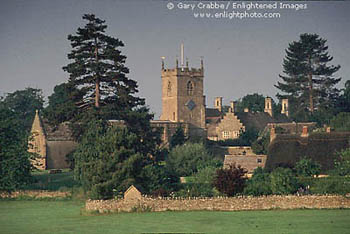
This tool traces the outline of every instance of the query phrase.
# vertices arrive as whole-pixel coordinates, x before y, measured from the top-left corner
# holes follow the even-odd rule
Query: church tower
[[[205,102],[203,92],[203,83],[204,73],[203,60],[201,60],[201,68],[189,68],[188,61],[184,65],[184,48],[182,43],[181,48],[181,62],[180,66],[177,58],[176,60],[176,67],[172,69],[166,69],[164,65],[164,59],[163,57],[161,74],[162,84],[162,114],[159,120],[165,120],[175,122],[183,122],[188,123],[197,128],[205,128]]]

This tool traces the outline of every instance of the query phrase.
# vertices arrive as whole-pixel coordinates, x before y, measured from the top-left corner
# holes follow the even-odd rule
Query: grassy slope
[[[176,232],[229,233],[306,233],[310,234],[315,233],[350,233],[350,210],[293,210],[283,211],[279,210],[269,211],[225,212],[172,212],[150,213],[127,213],[107,215],[91,216],[84,216],[80,215],[80,209],[84,204],[71,201],[60,202],[36,201],[0,201],[0,233],[8,234],[13,233],[99,233],[107,234],[110,233],[137,233],[154,232],[158,233],[165,232]]]

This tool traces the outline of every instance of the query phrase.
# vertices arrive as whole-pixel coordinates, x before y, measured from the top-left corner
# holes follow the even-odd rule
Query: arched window
[[[187,93],[190,97],[191,96],[193,95],[194,87],[193,82],[189,81],[187,84]]]
[[[168,83],[167,92],[167,96],[171,96],[171,90],[172,88],[170,80]]]

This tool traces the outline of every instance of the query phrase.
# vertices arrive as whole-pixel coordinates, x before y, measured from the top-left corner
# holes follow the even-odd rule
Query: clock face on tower
[[[196,105],[193,100],[190,100],[185,104],[190,111],[192,111],[194,109]]]

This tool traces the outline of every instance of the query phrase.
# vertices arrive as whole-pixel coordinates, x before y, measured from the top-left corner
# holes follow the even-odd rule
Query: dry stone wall
[[[23,196],[34,198],[61,198],[70,197],[72,193],[68,192],[53,191],[41,190],[18,190],[20,191],[15,191],[11,193],[5,192],[0,192],[0,198],[15,198]]]
[[[100,213],[111,212],[151,211],[183,211],[206,210],[232,211],[247,210],[258,210],[281,209],[298,209],[302,208],[319,209],[346,208],[350,208],[350,198],[336,195],[318,196],[314,195],[302,196],[296,196],[292,195],[288,196],[275,196],[251,197],[234,197],[228,198],[224,197],[220,198],[188,198],[184,199],[164,198],[155,198],[143,197],[140,199],[127,200],[123,199],[113,200],[87,200],[85,207],[87,211],[96,211]]]

